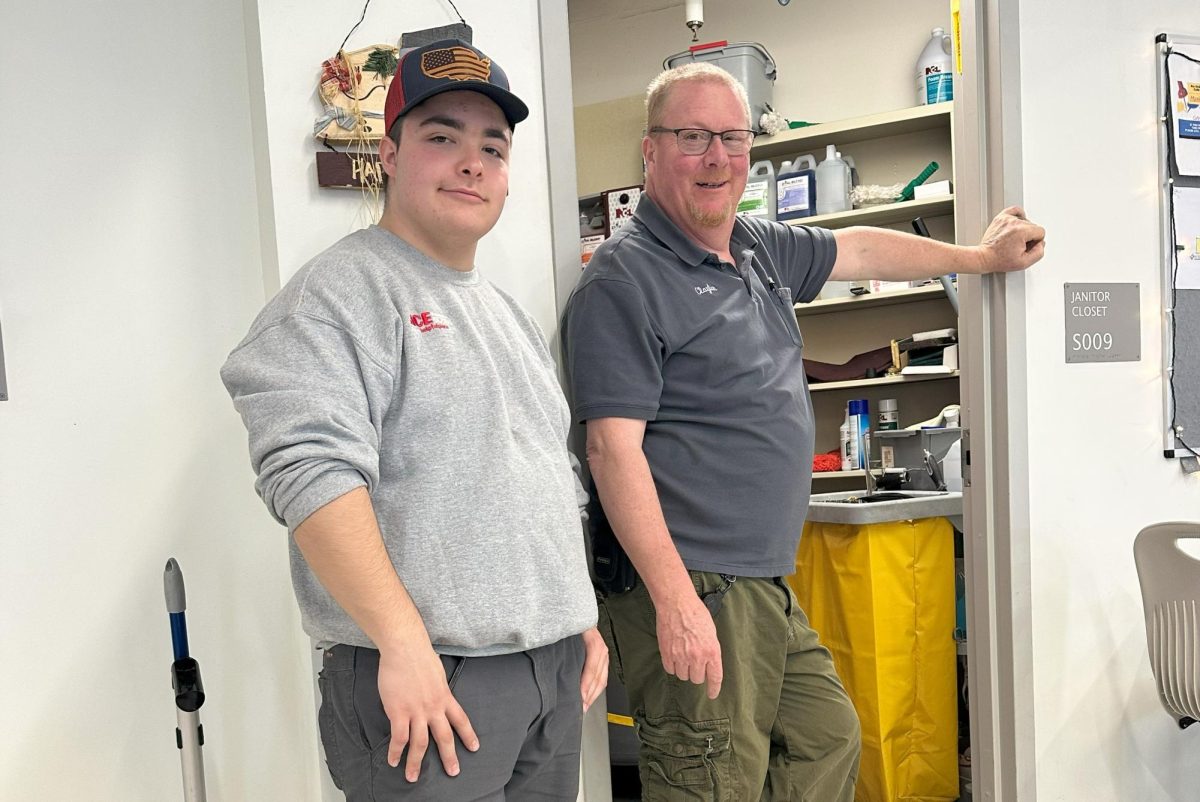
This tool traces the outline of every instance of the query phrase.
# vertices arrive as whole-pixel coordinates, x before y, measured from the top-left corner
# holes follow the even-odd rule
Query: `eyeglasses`
[[[696,128],[668,128],[655,126],[650,129],[651,133],[673,133],[676,137],[679,150],[686,155],[701,155],[707,152],[714,137],[719,137],[728,155],[735,156],[748,154],[756,134],[753,130],[733,129],[720,132]]]

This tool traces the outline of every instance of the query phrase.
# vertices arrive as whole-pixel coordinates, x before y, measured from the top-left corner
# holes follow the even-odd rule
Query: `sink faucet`
[[[924,449],[924,461],[927,472],[937,491],[942,492],[946,491],[947,487],[938,464],[938,460],[928,449]]]

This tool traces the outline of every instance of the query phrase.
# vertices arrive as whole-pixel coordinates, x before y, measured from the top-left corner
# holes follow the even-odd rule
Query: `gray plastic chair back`
[[[1178,548],[1178,541],[1182,539],[1200,540],[1200,522],[1167,522],[1146,527],[1135,538],[1134,553],[1144,606],[1149,656],[1161,703],[1182,728],[1200,720],[1200,565],[1200,561]]]

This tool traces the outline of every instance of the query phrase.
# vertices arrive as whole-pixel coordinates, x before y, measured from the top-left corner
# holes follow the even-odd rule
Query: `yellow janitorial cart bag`
[[[954,554],[952,525],[944,517],[857,525],[813,522],[806,524],[797,555],[797,572],[788,579],[811,623],[833,655],[834,663],[861,720],[863,749],[855,802],[951,802],[958,798]]]

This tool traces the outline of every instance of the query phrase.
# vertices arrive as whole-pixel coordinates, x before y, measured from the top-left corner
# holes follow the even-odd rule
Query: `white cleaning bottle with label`
[[[843,422],[839,429],[839,436],[841,463],[841,470],[846,471],[851,470],[855,467],[852,463],[850,449],[850,419],[847,407]]]
[[[848,441],[846,450],[847,458],[848,470],[857,470],[860,466],[860,448],[861,442],[859,430],[859,419],[857,414],[852,413],[848,415]]]
[[[923,105],[953,100],[953,74],[952,59],[950,54],[951,38],[942,28],[938,27],[931,30],[931,37],[919,57],[916,64],[917,92],[917,104]]]
[[[837,156],[836,145],[827,145],[826,157],[815,169],[816,185],[816,210],[819,215],[849,210],[850,173],[847,163]]]
[[[773,164],[768,159],[754,163],[749,172],[749,176],[737,209],[738,214],[760,217],[771,220],[776,220],[776,180]]]

